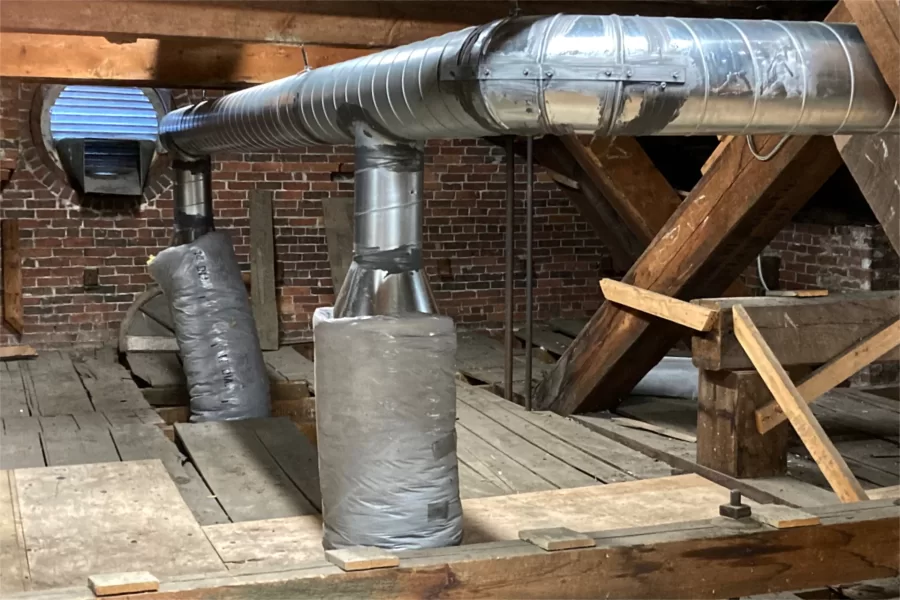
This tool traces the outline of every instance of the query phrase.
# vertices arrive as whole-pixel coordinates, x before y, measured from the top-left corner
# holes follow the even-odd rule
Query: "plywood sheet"
[[[638,526],[648,526],[687,521],[710,519],[718,516],[718,506],[728,500],[728,490],[697,475],[678,476],[597,486],[463,500],[464,528],[464,544],[497,541],[517,540],[519,530],[554,527],[567,527],[581,533]],[[230,570],[241,571],[270,569],[291,566],[303,561],[317,560],[323,557],[321,519],[317,516],[303,516],[261,521],[210,526],[202,528]]]
[[[84,585],[88,575],[107,572],[147,570],[159,576],[220,571],[224,567],[159,460],[15,470],[15,479],[34,589],[79,585]]]

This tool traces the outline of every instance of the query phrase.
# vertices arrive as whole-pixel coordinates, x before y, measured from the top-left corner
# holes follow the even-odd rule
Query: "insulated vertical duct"
[[[371,544],[392,547],[425,547],[456,542],[459,527],[455,440],[448,436],[432,447],[423,442],[454,426],[452,374],[442,368],[449,345],[422,345],[434,332],[405,336],[407,319],[411,328],[434,309],[421,268],[422,187],[421,143],[429,139],[542,134],[649,135],[781,134],[824,135],[897,131],[897,106],[855,26],[817,23],[561,15],[506,19],[300,74],[174,111],[161,120],[161,138],[167,149],[189,158],[221,151],[252,151],[340,143],[356,143],[356,233],[353,264],[337,299],[337,318],[318,316],[316,331],[327,335],[316,361],[319,420],[320,458],[327,545]],[[417,363],[415,381],[403,379],[410,355],[432,358],[435,379]],[[420,531],[384,529],[383,510],[407,525],[438,520]],[[355,426],[357,414],[378,419],[372,445],[359,443],[366,432]],[[380,336],[388,341],[360,354],[359,349]],[[447,481],[442,489],[429,480],[437,472]],[[445,325],[433,323],[434,331],[445,332]],[[448,502],[432,505],[435,494]],[[355,326],[367,330],[354,339]]]

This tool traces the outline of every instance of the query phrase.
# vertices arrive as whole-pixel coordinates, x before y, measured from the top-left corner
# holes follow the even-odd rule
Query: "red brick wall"
[[[834,226],[805,223],[793,223],[780,232],[763,252],[763,256],[776,256],[780,258],[779,289],[825,289],[833,292],[855,290],[880,290],[897,289],[900,282],[900,260],[891,246],[882,228],[877,225],[846,225]],[[755,264],[746,272],[746,282],[759,293],[760,287]]]
[[[133,299],[152,283],[146,270],[146,258],[168,246],[171,229],[171,179],[164,168],[154,176],[139,206],[83,208],[77,196],[46,163],[32,138],[30,119],[35,85],[6,80],[0,84],[0,168],[16,168],[0,202],[0,218],[20,219],[26,332],[21,341],[41,346],[103,343],[116,339],[120,322]],[[283,342],[309,340],[309,322],[314,308],[334,302],[321,207],[328,199],[352,196],[353,181],[332,181],[334,172],[352,172],[352,148],[328,146],[288,153],[220,155],[214,163],[214,205],[217,228],[230,232],[243,269],[248,268],[248,198],[250,189],[274,190],[278,292]],[[460,140],[429,143],[426,150],[425,258],[439,308],[465,327],[498,326],[503,318],[503,277],[504,169],[500,151],[482,142]],[[606,249],[570,203],[543,174],[535,187],[535,305],[537,318],[589,316],[599,304],[597,279],[610,274],[611,262]],[[524,233],[520,228],[517,252],[518,319],[523,317]],[[84,268],[98,268],[99,287],[84,289]],[[3,328],[0,343],[12,343],[15,337]],[[524,187],[524,172],[519,169],[519,185]],[[175,96],[183,103],[189,94],[181,93]]]

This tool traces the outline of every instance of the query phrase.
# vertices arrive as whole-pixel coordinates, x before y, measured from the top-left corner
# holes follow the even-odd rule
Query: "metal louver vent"
[[[64,88],[50,109],[50,133],[61,162],[71,177],[85,193],[125,195],[141,195],[158,138],[158,113],[145,93],[137,88],[119,88],[73,85]]]

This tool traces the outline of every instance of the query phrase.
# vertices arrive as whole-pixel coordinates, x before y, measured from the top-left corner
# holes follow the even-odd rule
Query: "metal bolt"
[[[667,85],[666,82],[661,82],[660,84],[660,88],[662,89],[666,89]]]
[[[485,69],[483,73],[485,77],[487,77],[491,75],[491,71],[489,69]]]
[[[608,77],[612,75],[612,70],[608,69],[606,70],[605,71],[605,75]]]
[[[735,489],[730,491],[730,502],[731,506],[740,506],[742,498],[741,492]]]
[[[672,78],[676,80],[679,79],[680,75],[679,72],[676,71],[672,73]]]
[[[530,72],[528,69],[524,69],[523,71],[523,75],[525,76],[529,76]]]
[[[633,72],[631,69],[627,69],[625,73],[626,78],[630,78],[633,76]]]
[[[548,69],[545,73],[545,76],[548,78],[552,78],[553,76],[553,71],[549,70]]]

